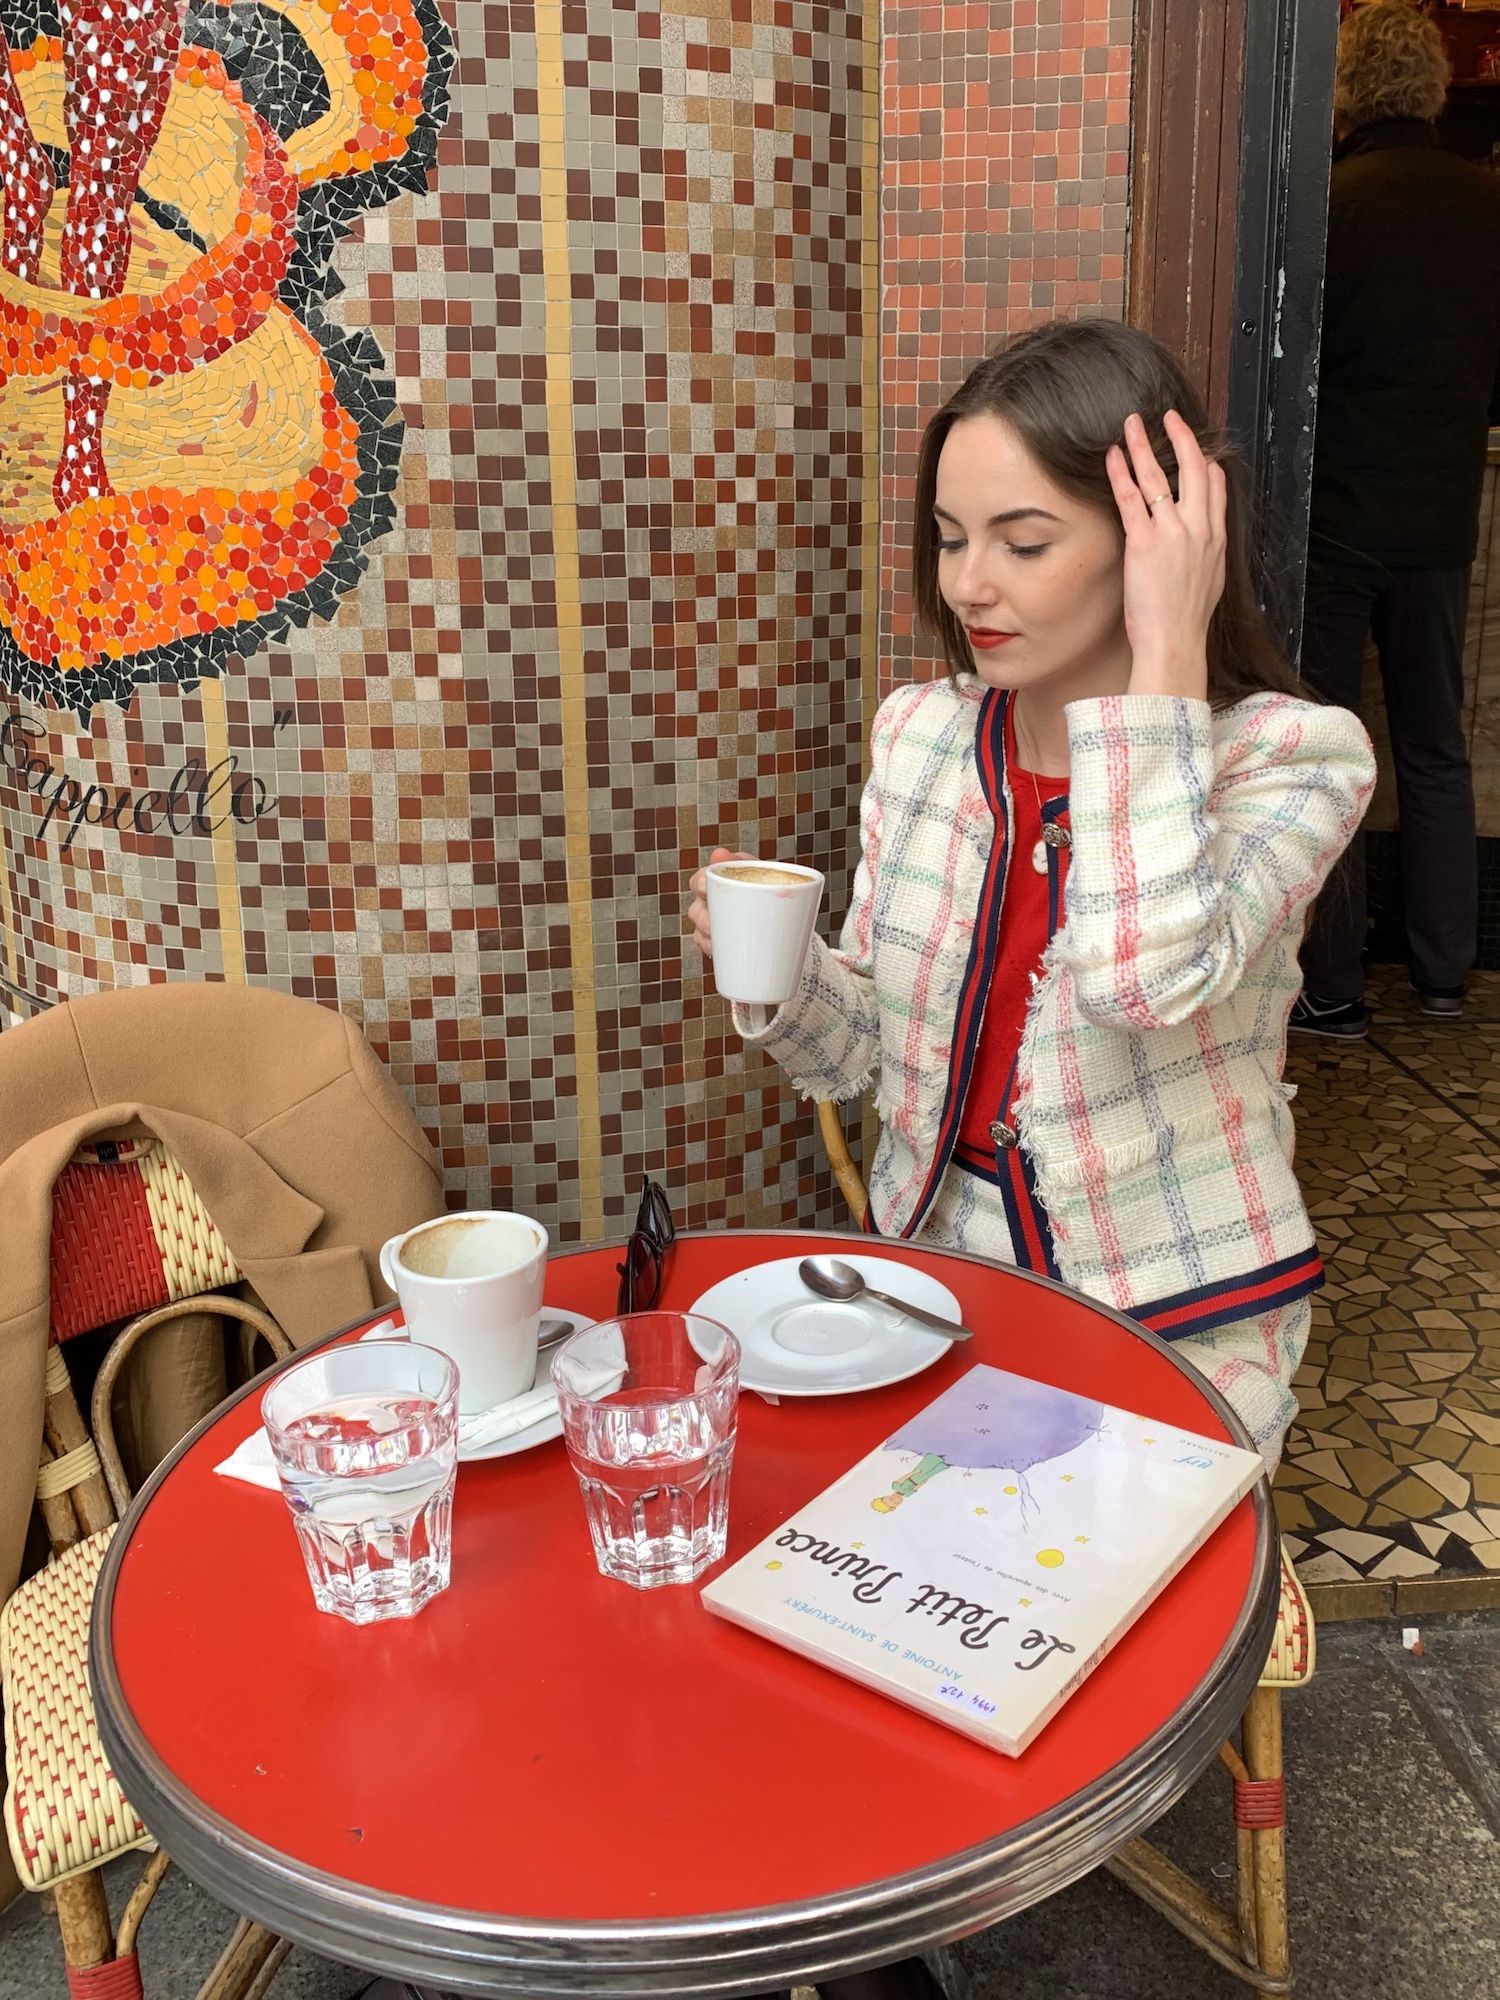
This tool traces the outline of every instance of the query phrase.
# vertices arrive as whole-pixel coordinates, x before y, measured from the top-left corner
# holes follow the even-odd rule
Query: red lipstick
[[[966,630],[972,647],[977,651],[986,651],[993,650],[1003,645],[1016,636],[1014,632],[1002,631],[990,628],[968,627]]]

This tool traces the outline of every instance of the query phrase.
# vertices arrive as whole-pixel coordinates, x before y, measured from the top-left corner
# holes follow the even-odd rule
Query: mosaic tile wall
[[[360,364],[371,423],[358,464],[393,503],[344,561],[317,523],[300,532],[330,584],[260,645],[199,647],[223,676],[192,685],[148,648],[129,657],[135,696],[72,715],[38,705],[53,688],[13,672],[0,730],[0,970],[18,1013],[97,987],[174,975],[266,981],[351,1013],[389,1063],[440,1149],[453,1201],[514,1200],[571,1238],[620,1228],[644,1169],[664,1176],[686,1221],[841,1214],[806,1115],[759,1057],[744,1057],[682,944],[682,877],[715,839],[812,861],[830,871],[830,925],[841,916],[868,715],[880,679],[910,672],[891,522],[881,558],[877,487],[898,511],[920,415],[965,362],[1007,328],[1058,309],[1121,310],[1130,17],[1118,0],[1019,0],[1007,18],[929,6],[874,15],[804,0],[669,0],[659,9],[463,0],[442,12],[454,54],[424,193],[366,179],[365,200],[288,270]],[[341,100],[307,88],[307,46],[224,50],[220,10],[193,2],[180,63],[215,53],[248,103],[284,97],[282,147]],[[148,160],[133,223],[171,234]],[[38,520],[55,508],[50,436],[28,490]],[[385,27],[357,51],[376,99],[388,71]],[[106,466],[127,399],[117,383],[103,417]]]
[[[932,672],[931,658],[913,631],[907,586],[913,468],[923,425],[973,366],[1005,336],[1055,315],[1124,317],[1134,0],[1016,0],[1006,7],[894,6],[886,12],[882,362],[882,669],[886,685]]]

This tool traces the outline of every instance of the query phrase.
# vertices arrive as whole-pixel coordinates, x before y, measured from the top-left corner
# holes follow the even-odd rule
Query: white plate
[[[885,1306],[866,1300],[850,1303],[827,1301],[808,1290],[798,1274],[799,1258],[787,1258],[750,1267],[710,1288],[689,1308],[728,1327],[741,1342],[741,1386],[777,1396],[812,1396],[853,1393],[896,1383],[922,1371],[950,1351],[952,1342],[940,1333],[920,1327]],[[879,1289],[960,1322],[963,1314],[953,1293],[925,1272],[893,1261],[838,1253],[841,1259]]]
[[[458,1456],[461,1464],[502,1458],[520,1453],[561,1437],[563,1428],[560,1412],[555,1406],[525,1431],[485,1444],[459,1447]],[[570,1334],[594,1323],[598,1315],[574,1312],[548,1303],[543,1308],[543,1318],[565,1320],[570,1323]],[[538,1356],[537,1373],[530,1388],[544,1387],[550,1379],[550,1364],[560,1342],[554,1342]]]

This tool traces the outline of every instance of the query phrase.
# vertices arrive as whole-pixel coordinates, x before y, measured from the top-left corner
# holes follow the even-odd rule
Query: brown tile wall
[[[1013,6],[898,5],[886,9],[882,294],[882,555],[881,662],[885,686],[936,670],[913,625],[906,585],[913,467],[923,425],[979,359],[1004,337],[1055,315],[1121,317],[1124,312],[1133,0],[1016,0]]]
[[[246,977],[345,1008],[386,1058],[440,1150],[454,1202],[514,1201],[569,1237],[619,1229],[644,1169],[664,1176],[686,1221],[842,1214],[802,1107],[758,1057],[744,1058],[681,943],[682,876],[716,838],[826,867],[833,924],[842,913],[870,692],[913,669],[897,559],[907,473],[920,419],[998,332],[1058,309],[1121,309],[1130,10],[1121,0],[1018,0],[1014,9],[890,8],[880,40],[854,6],[739,0],[643,9],[461,2],[448,15],[458,54],[429,190],[372,207],[337,249],[331,318],[377,343],[405,429],[392,528],[334,610],[194,688],[147,684],[80,721],[13,696],[6,706],[35,735],[0,757],[2,973],[21,1010],[107,985],[165,977]],[[17,749],[82,785],[166,791],[179,766],[234,757],[259,783],[194,820],[190,787],[150,834],[85,824],[73,839],[17,768]],[[888,513],[879,579],[868,535],[878,450]],[[884,295],[877,341],[872,228],[883,200]],[[882,165],[873,147],[883,62]]]

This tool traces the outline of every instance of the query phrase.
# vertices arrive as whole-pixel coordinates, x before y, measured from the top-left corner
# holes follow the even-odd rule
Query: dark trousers
[[[1303,678],[1325,699],[1359,713],[1365,636],[1372,633],[1379,658],[1398,801],[1400,851],[1411,977],[1423,989],[1458,989],[1473,965],[1476,950],[1477,866],[1473,788],[1465,733],[1462,659],[1469,570],[1388,570],[1371,567],[1330,568],[1316,562],[1309,567],[1301,664]],[[1361,958],[1366,932],[1365,865],[1361,836],[1315,909],[1301,957],[1306,988],[1323,999],[1358,1000],[1365,988]]]

